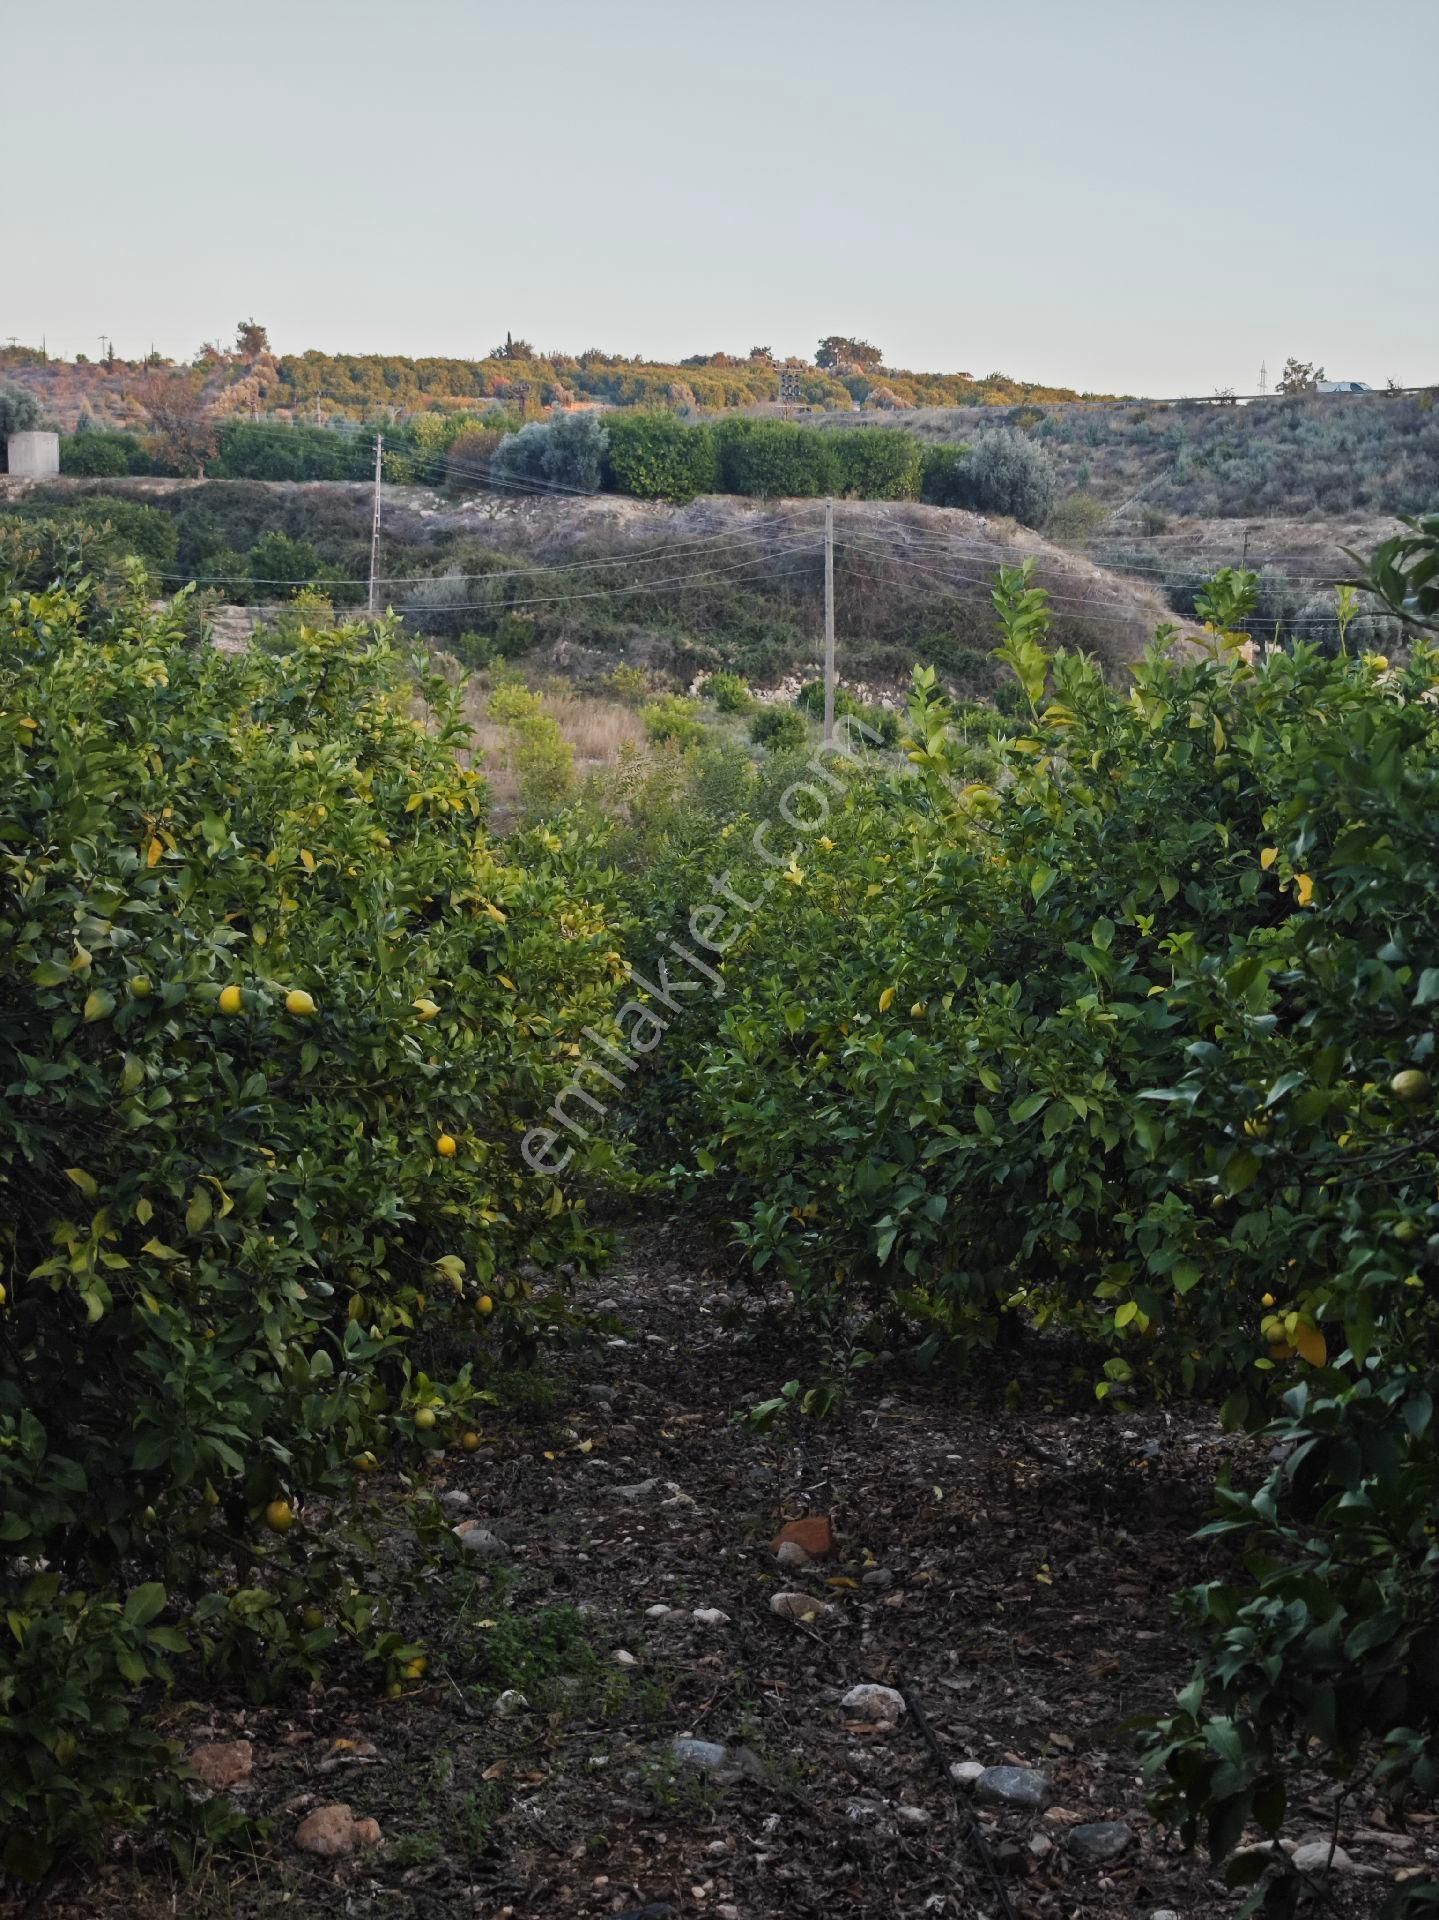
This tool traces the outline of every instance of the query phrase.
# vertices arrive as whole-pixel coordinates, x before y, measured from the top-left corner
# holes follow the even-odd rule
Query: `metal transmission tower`
[[[800,406],[803,401],[802,383],[804,376],[802,369],[783,368],[779,369],[779,402],[781,406]]]
[[[378,566],[381,523],[381,494],[383,451],[383,435],[377,433],[376,439],[372,533],[369,579],[368,610],[372,616],[377,612]]]
[[[1261,396],[1267,395],[1268,388],[1267,369],[1267,364],[1262,361],[1259,373],[1259,392]]]

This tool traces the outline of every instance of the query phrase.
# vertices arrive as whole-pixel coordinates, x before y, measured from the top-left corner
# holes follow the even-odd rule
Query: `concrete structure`
[[[60,470],[59,451],[59,436],[57,432],[30,430],[10,434],[6,443],[6,469],[12,477],[43,479],[58,475]]]

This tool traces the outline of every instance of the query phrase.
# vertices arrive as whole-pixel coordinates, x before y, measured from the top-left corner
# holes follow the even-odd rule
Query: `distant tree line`
[[[823,432],[799,423],[745,416],[689,423],[666,411],[636,410],[599,415],[579,413],[521,425],[512,417],[479,429],[463,416],[425,416],[399,426],[384,422],[386,478],[469,492],[490,487],[529,493],[612,491],[645,499],[687,500],[709,492],[764,498],[825,497],[921,501],[1013,516],[1027,525],[1040,525],[1055,498],[1055,467],[1043,447],[1007,426],[981,432],[965,447],[928,445],[900,428],[861,427]],[[220,425],[203,472],[216,480],[365,481],[374,470],[371,432],[231,420]],[[89,430],[62,440],[62,472],[101,478],[196,471],[195,448],[165,438]]]

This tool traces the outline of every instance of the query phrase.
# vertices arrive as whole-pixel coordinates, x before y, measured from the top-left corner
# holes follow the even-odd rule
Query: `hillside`
[[[1004,417],[1051,453],[1063,493],[1083,492],[1136,526],[1147,516],[1252,517],[1423,512],[1439,500],[1439,416],[1432,392],[1393,394],[1288,396],[1232,407],[1138,401],[1094,406],[1030,406]],[[972,407],[923,408],[904,416],[904,429],[934,444],[959,445],[997,423],[991,410]],[[893,415],[870,410],[855,417],[879,425],[893,424]]]
[[[592,350],[578,356],[514,351],[475,359],[337,354],[313,350],[292,356],[203,350],[191,368],[170,363],[54,361],[27,347],[0,349],[0,378],[35,393],[66,432],[85,416],[96,425],[133,428],[149,424],[154,393],[166,383],[199,380],[205,404],[216,416],[255,413],[283,420],[329,418],[365,419],[395,413],[560,406],[643,407],[720,410],[776,404],[781,366],[798,377],[800,405],[850,414],[861,403],[883,413],[970,403],[987,406],[1081,399],[1073,389],[1004,375],[943,374],[845,365],[827,369],[803,360],[777,361],[762,349],[744,358],[719,352],[665,364]]]
[[[555,499],[479,493],[458,501],[420,487],[386,487],[381,560],[382,597],[414,626],[479,665],[498,655],[556,668],[577,681],[598,679],[624,663],[684,686],[699,672],[732,668],[756,686],[771,686],[817,661],[822,631],[822,505],[812,501],[766,504],[713,495],[680,507],[606,495]],[[1051,592],[1057,638],[1095,654],[1111,672],[1138,656],[1170,609],[1146,580],[1126,578],[1009,522],[914,503],[842,502],[836,508],[836,598],[842,674],[883,696],[897,696],[917,659],[937,666],[955,691],[984,696],[997,684],[991,583],[998,567],[1033,559],[1036,583]],[[143,511],[131,530],[172,588],[194,578],[224,602],[272,601],[314,580],[343,604],[359,600],[367,570],[372,490],[360,484],[150,480],[63,481],[42,489],[12,487],[8,498],[27,515],[80,508],[92,518]]]

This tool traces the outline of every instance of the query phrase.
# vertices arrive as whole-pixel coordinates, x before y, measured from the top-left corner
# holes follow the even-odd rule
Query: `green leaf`
[[[135,1589],[128,1595],[123,1610],[123,1617],[127,1624],[133,1627],[145,1627],[164,1609],[167,1597],[165,1587],[160,1582],[149,1582]]]

